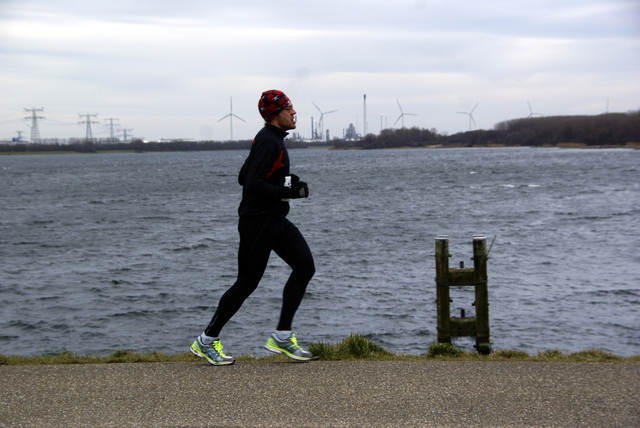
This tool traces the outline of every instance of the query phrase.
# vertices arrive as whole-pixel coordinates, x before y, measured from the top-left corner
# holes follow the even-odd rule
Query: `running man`
[[[254,138],[250,152],[239,173],[238,182],[243,186],[242,197],[238,211],[239,219],[238,227],[240,238],[238,254],[238,273],[236,282],[224,293],[209,324],[201,335],[196,338],[191,347],[191,352],[197,356],[206,359],[211,365],[229,365],[235,362],[233,357],[225,355],[219,337],[221,330],[257,287],[266,269],[270,253],[274,252],[291,267],[292,271],[284,287],[281,313],[276,329],[265,344],[266,349],[275,353],[281,353],[295,360],[302,361],[310,360],[313,355],[298,345],[296,337],[292,332],[292,321],[305,293],[308,284],[315,272],[313,256],[304,237],[295,225],[286,218],[289,211],[289,199],[307,198],[309,193],[307,184],[291,173],[288,152],[283,142],[288,130],[296,129],[296,113],[289,98],[280,90],[270,90],[263,92],[258,104],[259,111],[266,123]]]

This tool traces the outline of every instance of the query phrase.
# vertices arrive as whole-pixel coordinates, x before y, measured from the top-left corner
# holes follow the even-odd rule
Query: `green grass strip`
[[[308,349],[322,361],[478,361],[551,362],[627,363],[640,363],[640,355],[629,357],[621,357],[599,350],[588,350],[567,354],[555,349],[541,351],[534,355],[530,355],[525,352],[516,350],[495,350],[487,356],[472,352],[465,352],[449,344],[432,343],[425,355],[409,355],[390,352],[360,334],[352,334],[340,342],[333,344],[318,342],[311,343]],[[0,355],[0,365],[40,365],[85,364],[142,363],[165,362],[194,362],[200,360],[188,352],[175,355],[169,355],[157,352],[141,354],[119,349],[107,357],[89,356],[81,356],[68,352],[30,357]],[[272,361],[287,358],[282,356],[269,356],[264,357],[244,356],[235,357],[239,361]]]

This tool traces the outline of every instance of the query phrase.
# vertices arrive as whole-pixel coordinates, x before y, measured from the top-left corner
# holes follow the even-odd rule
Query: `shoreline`
[[[356,361],[369,362],[444,362],[463,363],[468,362],[491,363],[499,362],[518,363],[561,363],[565,364],[576,363],[605,364],[640,364],[640,355],[625,357],[615,355],[599,350],[588,350],[567,354],[557,350],[542,351],[532,356],[522,351],[512,350],[495,350],[488,355],[483,355],[473,352],[464,352],[450,345],[434,344],[429,352],[423,355],[393,354],[381,348],[377,351],[358,355],[336,351],[353,338],[348,338],[341,343],[334,345],[311,344],[308,349],[315,354],[320,362],[352,362]],[[120,349],[108,356],[78,355],[68,352],[50,355],[30,356],[0,355],[0,367],[32,366],[81,365],[100,365],[154,363],[191,363],[197,361],[197,357],[188,352],[172,355],[156,352],[141,354]],[[269,363],[288,360],[284,356],[270,355],[260,357],[237,355],[236,362]]]
[[[332,362],[341,361],[413,362],[419,361],[426,362],[440,361],[459,362],[499,362],[580,363],[640,363],[640,355],[622,357],[597,349],[592,349],[566,354],[556,349],[539,351],[534,357],[523,351],[508,349],[495,349],[488,353],[462,351],[451,344],[432,342],[425,354],[420,355],[393,353],[359,334],[351,334],[338,343],[332,344],[317,342],[309,343],[308,350],[320,361]],[[55,354],[28,357],[0,355],[0,366],[92,364],[134,363],[174,363],[193,362],[197,357],[188,352],[172,355],[156,352],[142,354],[124,350],[116,350],[110,356],[102,357],[88,355],[78,356],[69,351]],[[271,362],[288,359],[280,355],[269,355],[260,357],[236,355],[236,360],[247,362]]]
[[[476,149],[485,148],[490,149],[513,148],[546,149],[552,148],[563,149],[623,150],[640,150],[640,143],[633,142],[622,145],[608,145],[591,146],[584,143],[559,143],[554,145],[529,146],[492,144],[482,145],[446,145],[440,144],[420,146],[381,147],[381,148],[368,149],[360,147],[344,147],[338,148],[329,146],[325,147],[302,147],[290,148],[290,150],[334,150],[338,151],[347,150],[391,150],[414,149]],[[138,154],[161,153],[206,152],[226,152],[230,151],[247,152],[247,149],[194,150],[137,151],[133,150],[97,150],[94,152],[81,152],[69,150],[51,151],[40,151],[36,150],[32,151],[0,151],[0,156],[50,155],[60,155],[89,154],[93,155],[108,154]]]

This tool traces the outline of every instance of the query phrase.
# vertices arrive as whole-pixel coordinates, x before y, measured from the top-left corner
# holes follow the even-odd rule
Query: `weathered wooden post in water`
[[[488,304],[488,287],[486,238],[482,235],[473,236],[473,256],[474,268],[463,268],[465,263],[461,262],[460,268],[449,268],[449,255],[448,237],[444,235],[437,235],[435,243],[436,271],[437,308],[437,330],[439,343],[451,343],[451,337],[476,337],[476,350],[483,355],[491,353]],[[451,317],[450,310],[450,290],[451,286],[475,286],[475,297],[476,317],[465,317],[464,312],[458,317]]]

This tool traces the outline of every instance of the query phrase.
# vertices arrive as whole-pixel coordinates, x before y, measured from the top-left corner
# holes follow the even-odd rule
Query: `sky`
[[[148,141],[164,139],[231,140],[252,139],[263,124],[256,105],[263,90],[281,89],[291,98],[298,115],[297,134],[309,139],[323,112],[323,129],[332,137],[341,137],[351,123],[358,133],[379,133],[382,128],[418,127],[449,135],[474,129],[492,129],[498,122],[531,116],[586,115],[640,110],[640,0],[459,0],[396,0],[248,1],[222,2],[207,0],[111,0],[103,3],[80,0],[0,0],[0,140],[30,137],[32,109],[37,109],[40,138],[85,138],[89,118],[93,138],[109,138],[112,128],[117,137],[140,138]]]

